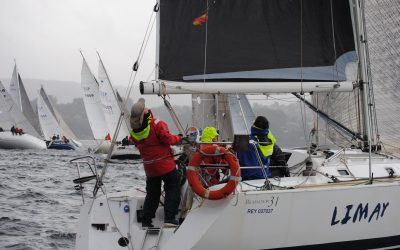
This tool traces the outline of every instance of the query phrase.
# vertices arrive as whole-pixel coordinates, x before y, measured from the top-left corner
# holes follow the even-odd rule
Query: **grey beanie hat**
[[[132,129],[136,129],[140,128],[143,122],[144,113],[145,105],[145,99],[141,98],[132,106],[131,110],[130,123]]]

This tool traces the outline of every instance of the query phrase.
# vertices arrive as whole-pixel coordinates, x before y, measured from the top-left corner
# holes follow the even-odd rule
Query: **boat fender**
[[[129,206],[127,203],[124,207],[124,212],[127,213],[129,212]]]
[[[190,185],[194,192],[198,195],[206,199],[215,200],[224,198],[233,192],[241,179],[240,174],[240,167],[236,156],[227,149],[216,145],[211,146],[206,148],[200,152],[196,152],[191,159],[187,168],[187,178]],[[204,158],[216,156],[222,155],[225,159],[229,166],[230,171],[230,175],[226,184],[221,188],[217,190],[211,190],[204,188],[201,182],[199,177],[200,169],[200,165],[203,161]]]

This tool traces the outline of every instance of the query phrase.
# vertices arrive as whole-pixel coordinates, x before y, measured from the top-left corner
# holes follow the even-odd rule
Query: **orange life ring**
[[[216,200],[224,198],[234,191],[240,180],[240,167],[237,159],[235,155],[225,148],[215,145],[211,145],[200,152],[196,152],[191,159],[187,168],[187,178],[190,185],[193,191],[198,195],[204,198],[212,200]],[[218,155],[224,155],[225,159],[229,165],[230,170],[230,174],[228,182],[221,189],[215,190],[211,190],[204,188],[199,178],[200,165],[205,157],[212,157],[213,154]]]

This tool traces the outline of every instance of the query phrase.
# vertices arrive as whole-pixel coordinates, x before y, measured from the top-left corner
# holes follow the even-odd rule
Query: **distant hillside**
[[[310,131],[311,123],[308,123],[304,129],[303,127],[300,107],[298,103],[294,103],[289,105],[280,105],[278,104],[271,106],[256,104],[253,105],[253,109],[256,115],[265,115],[269,120],[271,129],[278,141],[279,145],[286,147],[304,146],[305,136],[308,136]],[[67,123],[78,137],[81,139],[93,139],[93,137],[87,118],[82,98],[75,98],[72,103],[63,104],[57,103],[56,107],[60,112]],[[151,108],[155,116],[165,121],[169,126],[171,132],[176,134],[178,132],[169,114],[164,106],[159,106]],[[175,111],[180,119],[181,123],[185,127],[192,125],[191,118],[192,106],[174,106]],[[55,104],[56,102],[55,96],[49,96]]]
[[[80,83],[67,81],[48,80],[28,79],[22,79],[28,95],[31,100],[35,99],[39,90],[42,85],[48,95],[52,95],[56,97],[59,103],[68,103],[73,102],[74,99],[82,97],[81,87]],[[8,90],[10,79],[0,79]]]
[[[58,103],[63,104],[69,103],[73,102],[75,98],[82,98],[83,95],[80,82],[66,81],[50,80],[28,79],[22,79],[27,92],[28,96],[32,102],[36,97],[41,86],[43,86],[47,94],[55,97]],[[171,104],[190,105],[190,99],[189,95],[179,95],[170,100]],[[155,95],[149,95],[145,96],[146,102],[151,106],[155,106],[162,105],[162,99]],[[123,99],[126,93],[126,86],[114,86],[118,91]],[[138,87],[134,86],[131,92],[131,98],[136,98],[140,95]],[[2,81],[6,88],[9,89],[10,78],[0,78],[0,81]]]

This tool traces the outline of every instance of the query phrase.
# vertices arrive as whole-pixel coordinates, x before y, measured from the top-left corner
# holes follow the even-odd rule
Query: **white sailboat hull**
[[[111,146],[111,141],[107,140],[104,140],[92,151],[96,154],[107,154]]]
[[[3,131],[5,132],[0,132],[0,148],[3,149],[47,149],[46,144],[44,141],[37,138],[26,133],[21,135],[13,135],[11,132],[7,131]]]
[[[330,176],[345,168],[339,156],[329,162],[317,155],[312,160],[320,173],[313,176],[297,176],[271,180],[271,184],[282,187],[293,187],[292,189],[284,188],[277,190],[260,190],[266,180],[256,180],[241,182],[235,193],[224,199],[215,201],[195,198],[193,206],[179,228],[163,228],[163,207],[160,206],[153,221],[154,226],[162,228],[160,234],[145,236],[147,231],[142,229],[138,216],[143,207],[145,193],[136,190],[124,193],[109,194],[107,200],[104,196],[87,203],[82,207],[78,232],[76,240],[76,249],[123,249],[117,242],[122,236],[130,240],[130,249],[197,249],[236,249],[240,250],[288,248],[293,247],[308,249],[369,249],[400,246],[400,200],[398,196],[400,189],[400,160],[376,156],[372,157],[372,171],[378,180],[368,185],[368,158],[366,153],[346,152],[347,170],[360,177],[348,176],[338,177],[339,182],[335,183]],[[391,175],[387,173],[390,169],[395,172]],[[125,207],[130,207],[127,212]],[[158,235],[160,239],[157,244]]]
[[[135,160],[137,159],[141,159],[140,154],[136,146],[132,145],[127,145],[129,146],[119,146],[115,147],[112,153],[111,158],[112,159],[131,159]]]
[[[400,231],[400,200],[396,197],[400,191],[399,183],[368,186],[352,186],[340,188],[321,188],[297,190],[250,192],[245,193],[241,192],[226,199],[217,201],[206,201],[200,205],[196,204],[183,223],[174,234],[175,228],[171,229],[164,228],[159,243],[159,249],[260,249],[268,249],[292,247],[317,247],[321,249],[333,248],[342,249],[358,246],[352,249],[361,249],[370,246],[377,246],[391,237],[397,238]],[[92,211],[88,213],[91,203],[87,203],[81,210],[81,226],[78,233],[76,249],[121,249],[117,242],[121,237],[112,220],[105,199],[99,199],[94,202]],[[143,248],[141,246],[145,233],[136,219],[136,210],[140,210],[143,204],[143,197],[133,197],[129,195],[129,201],[125,201],[122,196],[117,197],[109,195],[109,202],[116,224],[122,235],[126,237],[130,231],[133,249],[149,249],[155,245],[156,237],[146,237]],[[91,224],[107,224],[105,231],[98,230]],[[360,205],[367,210],[366,217],[357,209]],[[162,218],[157,218],[155,226],[162,226]],[[125,213],[123,208],[128,203],[131,213]],[[158,217],[163,211],[158,211]]]
[[[137,148],[133,145],[129,145],[127,146],[115,146],[113,151],[111,155],[111,159],[140,159],[140,154]],[[100,154],[104,155],[104,158],[106,158],[111,146],[111,142],[107,140],[103,141],[102,141],[100,145],[95,148],[93,152],[96,154]]]

